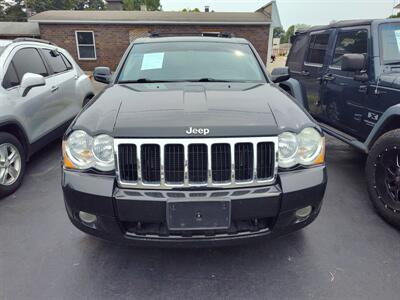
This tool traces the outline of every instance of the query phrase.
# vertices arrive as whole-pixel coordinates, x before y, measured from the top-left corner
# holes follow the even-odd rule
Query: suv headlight
[[[94,168],[101,171],[111,171],[115,169],[113,146],[114,142],[112,137],[102,134],[93,138],[84,131],[78,130],[71,133],[67,139],[63,143],[63,154],[64,166],[71,169],[88,170],[86,169]]]
[[[298,141],[297,137],[294,133],[288,132],[283,132],[279,137],[279,166],[283,168],[288,168],[293,166],[297,164],[297,155],[296,157],[298,150]]]
[[[284,168],[291,168],[298,164],[307,166],[324,163],[325,145],[324,137],[314,128],[309,127],[304,129],[298,134],[287,132],[282,133],[279,137],[279,167]]]

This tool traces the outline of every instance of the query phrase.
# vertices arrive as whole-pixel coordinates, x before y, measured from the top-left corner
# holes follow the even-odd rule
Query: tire
[[[23,146],[18,139],[14,136],[10,134],[4,132],[0,132],[0,199],[9,195],[15,192],[20,186],[23,180],[26,164],[26,153]],[[13,156],[12,160],[8,159],[13,153],[15,153],[19,156]],[[5,158],[5,151],[7,151],[7,164]],[[13,170],[14,171],[10,171],[12,166]]]
[[[366,168],[366,174],[369,196],[376,210],[382,218],[391,224],[400,229],[400,128],[386,133],[377,140],[370,151],[367,161]]]

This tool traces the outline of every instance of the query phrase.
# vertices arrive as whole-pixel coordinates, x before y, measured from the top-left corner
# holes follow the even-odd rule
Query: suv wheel
[[[399,129],[388,132],[379,138],[371,150],[367,160],[366,172],[369,194],[374,206],[378,212],[385,220],[399,228],[400,228],[400,129]]]
[[[0,132],[0,199],[15,192],[21,184],[24,175],[26,160],[26,156],[23,147],[19,141],[12,135],[5,133]]]

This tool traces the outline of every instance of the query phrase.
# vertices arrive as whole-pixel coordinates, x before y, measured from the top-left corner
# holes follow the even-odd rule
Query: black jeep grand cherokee
[[[278,235],[299,229],[311,223],[319,213],[327,181],[324,160],[324,138],[320,129],[306,112],[268,78],[261,60],[252,45],[245,39],[213,37],[194,37],[154,38],[150,37],[137,40],[129,47],[112,79],[108,68],[97,68],[94,75],[96,80],[110,83],[109,87],[89,103],[69,128],[63,142],[63,169],[62,184],[67,211],[72,223],[82,231],[110,240],[147,244],[180,245],[205,245]],[[275,83],[287,79],[284,75],[275,77]]]

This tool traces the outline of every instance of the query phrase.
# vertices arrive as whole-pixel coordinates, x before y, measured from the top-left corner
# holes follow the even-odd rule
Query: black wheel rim
[[[377,192],[378,198],[382,201],[386,208],[396,211],[400,211],[400,147],[396,146],[390,148],[386,148],[377,158],[375,165],[375,180],[376,184],[374,188],[375,188]]]

